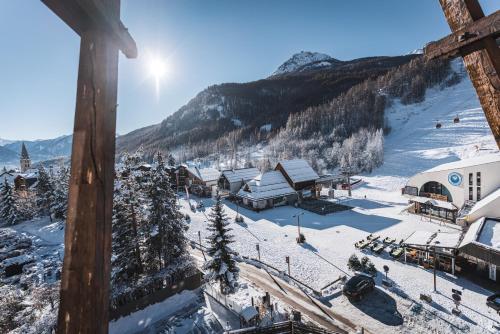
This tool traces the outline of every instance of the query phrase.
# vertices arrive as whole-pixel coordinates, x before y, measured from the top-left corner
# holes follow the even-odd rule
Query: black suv
[[[375,283],[373,278],[367,275],[361,274],[357,274],[349,279],[344,286],[343,291],[344,295],[351,299],[355,299],[360,300],[362,296],[369,292],[373,290],[375,286]]]

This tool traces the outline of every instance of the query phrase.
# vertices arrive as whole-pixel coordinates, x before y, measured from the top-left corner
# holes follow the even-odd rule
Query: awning
[[[426,197],[407,195],[410,201],[417,202],[422,204],[431,205],[431,206],[446,209],[451,211],[455,210],[459,210],[458,209],[453,203],[439,200]]]

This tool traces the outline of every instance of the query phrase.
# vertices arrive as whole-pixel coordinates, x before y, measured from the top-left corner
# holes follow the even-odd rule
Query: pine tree
[[[210,281],[220,283],[220,289],[222,294],[230,293],[234,291],[238,279],[239,269],[233,257],[234,253],[229,246],[233,241],[233,237],[228,233],[232,230],[228,226],[229,224],[223,208],[220,195],[217,192],[215,205],[209,215],[209,225],[208,229],[211,233],[208,239],[210,245],[207,253],[212,258],[204,264],[204,268],[206,271],[206,278]]]
[[[113,216],[113,269],[114,273],[113,282],[136,280],[140,275],[144,273],[144,258],[143,254],[146,247],[144,240],[148,234],[146,221],[147,215],[148,202],[145,192],[147,188],[148,175],[142,172],[139,167],[142,163],[142,150],[138,150],[133,154],[126,153],[123,157],[123,168],[117,171],[117,179],[115,189]]]
[[[53,201],[51,201],[51,214],[57,219],[64,219],[66,218],[68,203],[69,177],[69,170],[65,166],[61,166],[57,173],[57,177],[53,181],[53,185],[52,189],[53,195],[52,194]]]
[[[42,165],[38,169],[38,179],[36,187],[36,202],[38,209],[40,215],[50,215],[52,209],[54,205],[54,189],[51,178]]]
[[[126,200],[124,195],[120,190],[120,183],[116,182],[115,186],[112,227],[113,233],[113,240],[112,245],[113,255],[112,259],[113,275],[112,279],[114,284],[122,282],[130,283],[132,280],[136,280],[142,271],[142,264],[139,247],[139,241],[137,233],[137,229],[134,225],[134,221],[130,217],[129,205]]]
[[[16,197],[14,191],[12,187],[6,179],[4,179],[4,184],[2,190],[0,201],[0,218],[4,221],[9,224],[14,224],[20,220],[20,214],[16,202]]]
[[[152,171],[150,188],[149,189],[149,198],[151,202],[148,221],[150,234],[146,243],[149,249],[148,266],[150,270],[159,270],[166,267],[176,259],[180,257],[186,253],[186,238],[184,234],[187,229],[185,219],[178,209],[176,196],[171,186],[171,181],[165,166],[162,155],[158,153],[156,159],[156,168]]]

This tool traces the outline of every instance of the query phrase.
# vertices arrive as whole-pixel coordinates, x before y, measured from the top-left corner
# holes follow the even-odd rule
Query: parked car
[[[499,293],[491,295],[487,299],[487,306],[491,307],[494,310],[500,315],[500,293]]]
[[[349,279],[344,286],[343,291],[344,295],[351,299],[355,299],[359,300],[366,294],[374,290],[375,284],[374,279],[368,275],[362,274],[357,274]]]

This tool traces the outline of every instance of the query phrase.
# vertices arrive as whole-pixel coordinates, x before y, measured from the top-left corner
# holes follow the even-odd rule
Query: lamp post
[[[436,283],[436,270],[437,264],[436,249],[436,245],[434,245],[434,267],[433,265],[434,269],[433,273],[434,279],[434,292],[438,291],[437,290]]]
[[[300,243],[302,242],[301,238],[300,227],[300,216],[304,214],[304,212],[299,212],[301,213],[298,213],[292,216],[294,219],[296,216],[297,220],[298,236],[297,242]]]

